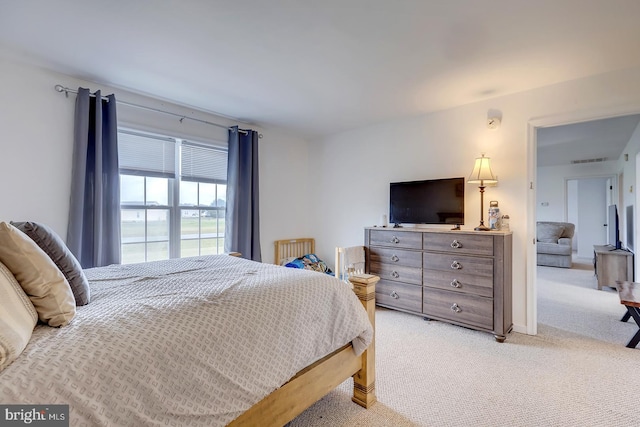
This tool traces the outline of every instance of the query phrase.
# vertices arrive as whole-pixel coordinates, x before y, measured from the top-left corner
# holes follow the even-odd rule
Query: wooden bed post
[[[381,279],[377,276],[366,274],[362,274],[349,277],[350,282],[354,285],[354,291],[360,300],[367,312],[370,321],[374,329],[374,337],[368,348],[362,355],[362,368],[353,376],[354,382],[354,392],[352,400],[361,406],[368,408],[376,402],[375,389],[375,285]]]

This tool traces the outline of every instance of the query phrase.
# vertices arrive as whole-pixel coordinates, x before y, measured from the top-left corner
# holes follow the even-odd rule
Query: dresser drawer
[[[371,262],[382,263],[403,266],[422,268],[422,252],[391,248],[371,247],[369,251],[369,258]]]
[[[425,287],[423,289],[423,314],[428,317],[429,316],[457,322],[484,329],[493,330],[493,299],[467,295],[455,292],[442,290],[432,289]]]
[[[457,271],[447,271],[423,269],[423,285],[429,287],[481,296],[486,297],[493,297],[493,282],[492,277],[472,275],[461,273]]]
[[[423,253],[423,268],[427,269],[451,272],[457,272],[465,274],[487,277],[493,280],[493,258],[487,258],[450,254],[428,253]]]
[[[398,247],[412,249],[422,249],[422,233],[418,232],[406,232],[390,230],[370,230],[370,245],[375,246]]]
[[[422,286],[422,269],[420,268],[402,266],[375,262],[370,263],[370,274],[378,275],[382,279],[404,282]]]
[[[422,310],[422,286],[409,285],[385,280],[380,280],[376,285],[376,304],[388,306],[420,313]]]
[[[493,256],[493,236],[489,235],[479,235],[448,233],[424,233],[423,238],[423,246],[424,250],[452,252],[464,254]]]

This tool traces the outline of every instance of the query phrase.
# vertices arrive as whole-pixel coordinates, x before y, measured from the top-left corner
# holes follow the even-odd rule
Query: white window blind
[[[120,173],[124,174],[141,175],[155,177],[172,178],[176,178],[175,163],[175,139],[156,137],[123,131],[118,132],[119,163]]]
[[[181,149],[181,179],[185,181],[194,181],[223,184],[227,182],[227,151],[223,149],[213,147],[209,147],[185,141],[182,142]]]

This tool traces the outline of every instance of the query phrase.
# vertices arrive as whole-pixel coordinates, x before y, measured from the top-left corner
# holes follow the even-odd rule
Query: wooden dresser
[[[496,231],[485,232],[414,228],[379,228],[365,228],[366,272],[380,277],[376,290],[376,304],[382,306],[423,316],[427,319],[435,319],[470,328],[493,333],[497,341],[503,342],[512,327],[512,233]]]

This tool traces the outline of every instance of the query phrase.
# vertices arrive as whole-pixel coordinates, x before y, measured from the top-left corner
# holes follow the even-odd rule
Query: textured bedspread
[[[92,303],[78,308],[78,313],[71,325],[60,329],[39,325],[23,354],[0,375],[0,403],[69,404],[71,425],[189,426],[202,425],[225,425],[284,383],[303,368],[336,349],[352,341],[357,352],[362,352],[371,340],[373,332],[365,311],[350,288],[336,279],[320,273],[252,262],[229,256],[211,256],[86,270],[92,293]]]

